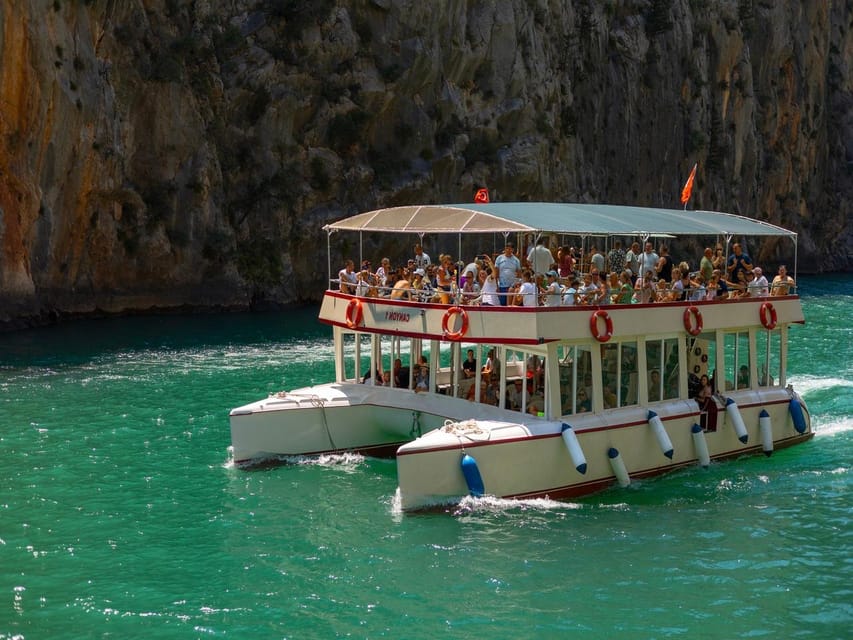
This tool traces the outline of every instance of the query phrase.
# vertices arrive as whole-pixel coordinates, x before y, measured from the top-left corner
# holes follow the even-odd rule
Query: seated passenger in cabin
[[[749,369],[747,365],[742,365],[739,369],[737,378],[737,382],[736,389],[742,389],[749,388],[750,384],[749,375]]]
[[[660,373],[657,369],[653,369],[649,374],[648,397],[650,402],[660,401],[661,397],[661,382]]]
[[[785,265],[779,265],[778,273],[774,278],[771,285],[771,296],[778,296],[789,295],[791,288],[796,286],[793,278],[787,274],[787,270]]]
[[[617,404],[617,397],[614,390],[614,386],[612,382],[608,382],[604,385],[603,398],[604,408],[607,409],[612,408],[616,408]]]
[[[497,357],[495,349],[490,349],[487,354],[487,359],[482,371],[483,374],[489,374],[495,376],[499,379],[501,368],[501,362]]]
[[[521,379],[517,379],[511,384],[507,386],[507,397],[506,408],[514,410],[520,410],[522,401],[523,383]]]
[[[401,358],[394,359],[393,370],[393,377],[394,387],[403,388],[408,388],[409,386],[410,371],[409,367],[404,367],[403,368]]]
[[[425,364],[421,364],[417,367],[414,382],[414,392],[425,392],[429,390],[429,367]]]
[[[532,388],[532,385],[528,384],[528,393],[526,410],[528,414],[537,416],[544,413],[544,395],[540,390]]]
[[[354,295],[357,282],[357,276],[354,270],[354,264],[353,260],[349,259],[345,263],[345,267],[339,271],[340,291],[346,294]]]
[[[576,407],[578,413],[587,412],[591,411],[591,400],[588,394],[584,389],[580,389],[577,394]]]
[[[700,378],[700,386],[696,398],[702,404],[706,399],[711,398],[713,394],[708,376],[704,374]]]

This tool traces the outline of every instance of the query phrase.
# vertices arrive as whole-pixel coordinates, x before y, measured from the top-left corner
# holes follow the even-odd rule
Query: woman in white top
[[[486,266],[480,273],[480,289],[481,293],[479,303],[486,306],[500,306],[501,304],[498,294],[498,284],[493,270],[490,266]]]

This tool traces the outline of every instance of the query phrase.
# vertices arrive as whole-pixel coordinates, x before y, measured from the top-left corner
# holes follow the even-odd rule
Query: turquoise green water
[[[250,472],[228,465],[228,409],[279,390],[331,378],[330,331],[316,322],[313,308],[279,314],[136,318],[94,321],[0,336],[0,452],[0,638],[335,638],[470,638],[849,638],[853,622],[853,539],[850,492],[853,451],[852,277],[802,279],[807,325],[794,329],[790,375],[812,410],[817,436],[805,445],[777,452],[770,458],[746,458],[650,480],[571,503],[472,501],[447,514],[403,516],[392,509],[396,483],[394,462],[345,456]]]

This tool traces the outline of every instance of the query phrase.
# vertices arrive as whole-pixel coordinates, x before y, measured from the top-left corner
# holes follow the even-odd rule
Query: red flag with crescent
[[[691,196],[698,163],[694,164],[694,165],[684,186],[681,195],[681,203],[685,205],[689,200]]]
[[[484,188],[481,188],[476,191],[474,198],[474,203],[481,203],[485,204],[490,202],[489,196],[488,189]]]

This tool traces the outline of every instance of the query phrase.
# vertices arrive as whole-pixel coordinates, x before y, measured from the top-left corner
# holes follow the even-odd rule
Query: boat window
[[[677,338],[646,340],[646,353],[648,385],[648,400],[652,402],[667,399],[677,398],[679,394],[679,365],[678,342]]]
[[[725,333],[724,338],[724,356],[725,390],[742,389],[751,387],[750,376],[749,339],[748,331]]]
[[[592,393],[593,389],[592,380],[591,353],[589,345],[562,345],[558,348],[560,391],[560,398],[562,413],[566,415],[591,411],[592,407]]]
[[[774,386],[779,385],[782,379],[781,362],[781,330],[777,329],[772,331],[757,331],[756,338],[758,386]]]

